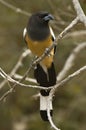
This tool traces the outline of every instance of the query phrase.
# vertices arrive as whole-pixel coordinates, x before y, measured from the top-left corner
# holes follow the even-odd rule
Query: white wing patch
[[[23,33],[23,38],[25,38],[27,31],[27,29],[25,27]]]
[[[51,27],[50,28],[50,32],[52,36],[54,39],[55,41],[55,35]]]

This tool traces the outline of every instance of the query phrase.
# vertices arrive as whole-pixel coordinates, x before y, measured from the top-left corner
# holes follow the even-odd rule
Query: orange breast
[[[27,34],[25,38],[25,39],[27,43],[29,48],[32,52],[33,54],[39,57],[43,54],[46,48],[48,48],[53,44],[51,36],[49,36],[46,40],[42,41],[34,41],[29,38]],[[50,56],[47,56],[41,61],[43,65],[44,64],[46,67],[50,67],[50,66],[53,61],[54,49],[52,49],[50,53]]]

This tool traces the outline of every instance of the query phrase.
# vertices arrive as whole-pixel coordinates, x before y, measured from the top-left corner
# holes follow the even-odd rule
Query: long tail
[[[40,64],[38,64],[36,69],[34,71],[34,75],[37,81],[40,85],[40,86],[47,87],[48,87],[52,86],[56,84],[56,75],[55,70],[53,62],[51,66],[49,69],[48,67],[46,72]],[[47,113],[47,103],[49,108],[48,109],[50,109],[50,115],[52,116],[53,109],[52,105],[52,101],[53,100],[49,99],[49,94],[50,90],[42,90],[44,89],[40,90],[40,113],[41,117],[44,121],[48,121]]]

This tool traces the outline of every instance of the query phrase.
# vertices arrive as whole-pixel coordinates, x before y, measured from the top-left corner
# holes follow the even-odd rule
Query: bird
[[[27,23],[27,25],[24,29],[23,33],[23,37],[28,47],[35,56],[39,58],[41,56],[42,56],[45,51],[46,50],[52,45],[55,39],[55,36],[53,31],[49,23],[49,21],[54,20],[54,16],[50,13],[45,11],[39,11],[41,12],[36,12],[31,15]],[[37,82],[40,86],[47,87],[54,86],[56,83],[56,73],[54,65],[54,57],[56,49],[56,47],[54,47],[50,52],[49,54],[44,57],[44,59],[37,64],[35,68],[34,66],[34,76],[37,81]],[[49,94],[51,90],[51,89],[46,90],[42,89],[40,91],[40,113],[42,120],[47,121],[49,121],[47,113],[47,107],[48,107],[50,114],[51,118],[53,114],[53,110],[52,101],[53,100],[49,99]],[[48,106],[47,105],[48,103]]]

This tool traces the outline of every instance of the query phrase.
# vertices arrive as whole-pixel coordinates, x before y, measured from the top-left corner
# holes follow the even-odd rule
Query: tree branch
[[[45,89],[49,89],[41,86],[31,85],[24,84],[19,82],[20,81],[15,80],[8,75],[0,68],[0,74],[3,78],[12,83],[13,83],[13,84],[12,88],[15,84],[20,86],[21,87],[26,87],[31,88],[32,86],[32,88]],[[50,88],[52,88],[51,86]]]
[[[47,104],[47,114],[49,122],[51,125],[51,127],[55,129],[56,130],[60,130],[60,129],[56,127],[54,123],[50,114],[49,104]],[[51,95],[49,95],[49,100],[52,100]],[[48,101],[47,103],[49,103]]]
[[[61,130],[55,126],[55,125],[52,119],[52,117],[51,117],[49,109],[47,109],[47,116],[48,116],[48,120],[49,120],[49,122],[52,128],[54,128],[55,130]],[[47,107],[48,108],[48,107]]]
[[[76,17],[64,30],[56,37],[56,41],[57,41],[63,38],[74,26],[78,23],[79,19],[80,18]]]
[[[86,25],[86,15],[85,15],[83,10],[82,9],[80,4],[78,0],[72,0],[75,10],[79,19],[83,24],[84,22],[85,27]]]
[[[22,63],[25,57],[28,55],[30,56],[31,52],[28,48],[27,50],[24,51],[19,58],[16,64],[13,68],[9,75],[11,77],[15,75],[18,70],[22,65]],[[0,91],[3,87],[3,86],[8,82],[5,80],[1,82],[0,87]]]
[[[0,0],[0,4],[1,3],[5,6],[13,10],[17,13],[19,13],[27,16],[31,16],[31,14],[19,8],[14,6],[7,2],[3,0]]]
[[[73,78],[77,76],[83,72],[86,71],[86,65],[82,67],[73,73],[69,75],[69,76],[58,83],[53,87],[50,93],[51,93],[50,96],[51,94],[51,98],[55,92],[57,88],[62,86]]]
[[[86,48],[86,42],[82,42],[84,43],[80,43],[77,47],[73,49],[72,53],[71,53],[66,61],[65,65],[64,66],[60,73],[58,74],[57,78],[57,82],[59,82],[66,76],[67,72],[71,69],[73,65],[75,60],[82,49]]]
[[[47,90],[48,89],[52,89],[50,93],[51,97],[52,97],[54,93],[57,88],[63,85],[73,78],[78,75],[82,72],[86,70],[86,66],[83,66],[83,67],[76,71],[72,74],[70,75],[66,78],[58,83],[54,86],[53,86],[46,88],[41,86],[29,85],[23,84],[13,79],[9,76],[0,68],[0,75],[4,78],[8,80],[6,81],[9,81],[13,83],[14,83],[15,86],[15,82],[17,86],[18,85],[22,87],[27,87],[34,88]],[[12,90],[13,88],[12,89],[11,87],[11,91],[7,91],[3,96],[3,99],[1,96],[0,101],[4,99],[4,97],[5,97],[10,93],[14,90]],[[5,94],[6,96],[4,96]]]
[[[32,78],[28,78],[28,76],[25,80],[29,82],[36,83],[38,82],[34,79]],[[13,76],[15,79],[19,79],[19,80],[23,78],[24,77],[18,74],[16,74]]]
[[[86,36],[86,30],[78,30],[80,31],[69,32],[66,36],[65,34],[64,38],[75,37]]]

